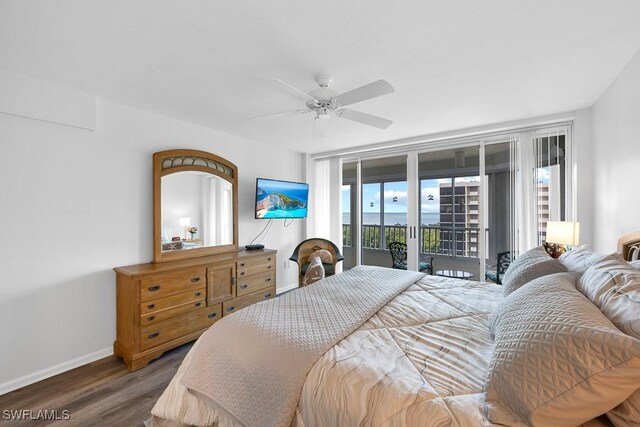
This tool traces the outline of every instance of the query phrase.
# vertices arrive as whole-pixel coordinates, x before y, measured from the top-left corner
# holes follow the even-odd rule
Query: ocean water
[[[301,208],[303,209],[281,210],[276,210],[266,211],[262,218],[268,219],[277,218],[275,219],[292,218],[306,218],[307,214],[307,208]]]
[[[407,225],[407,214],[403,213],[385,213],[384,218],[384,225]],[[440,220],[440,216],[439,213],[421,213],[421,224],[424,225],[438,224]],[[380,224],[380,215],[377,213],[363,213],[363,224]],[[343,211],[343,224],[350,224],[350,214]]]

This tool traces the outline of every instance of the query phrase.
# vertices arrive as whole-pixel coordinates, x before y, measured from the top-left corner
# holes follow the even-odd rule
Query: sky
[[[407,213],[407,184],[405,180],[401,182],[388,182],[384,184],[384,191],[385,213]],[[439,185],[442,183],[451,183],[450,177],[443,179],[421,180],[421,213],[439,213],[440,197]],[[380,212],[381,200],[380,183],[363,184],[363,213],[375,213]],[[342,197],[343,212],[349,212],[350,202],[349,186],[343,186]],[[460,178],[456,178],[457,182],[465,182],[478,181],[478,177],[464,177]],[[433,200],[429,200],[429,195],[433,195]],[[398,198],[394,201],[394,197]]]

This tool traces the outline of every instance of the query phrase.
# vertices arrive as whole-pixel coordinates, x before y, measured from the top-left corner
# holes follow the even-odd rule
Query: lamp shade
[[[191,225],[189,217],[183,217],[185,218],[180,218],[180,226],[184,227],[188,227]]]
[[[579,245],[579,222],[553,221],[547,222],[546,235],[546,242],[563,245]]]

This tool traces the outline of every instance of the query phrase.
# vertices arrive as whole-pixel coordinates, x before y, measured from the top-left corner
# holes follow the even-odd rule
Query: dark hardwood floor
[[[130,373],[123,362],[114,355],[0,396],[0,426],[115,426],[119,427],[134,426],[143,426],[143,422],[150,416],[151,409],[174,375],[183,359],[193,344],[189,343],[168,352],[140,370]],[[60,415],[64,409],[69,411],[70,420],[48,421],[7,421],[3,416],[5,410],[33,410],[34,414],[41,410],[57,410]]]

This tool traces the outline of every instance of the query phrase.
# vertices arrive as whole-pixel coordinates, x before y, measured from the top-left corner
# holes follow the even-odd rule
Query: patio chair
[[[496,261],[497,261],[495,265],[488,266],[486,267],[492,269],[485,272],[485,278],[492,281],[497,284],[501,285],[501,281],[512,260],[512,255],[510,251],[506,252],[500,252],[497,254]]]
[[[400,242],[390,242],[388,245],[391,254],[392,260],[392,268],[398,269],[407,270],[407,244]],[[425,272],[431,275],[433,274],[433,257],[430,257],[429,262],[419,261],[419,272]]]

